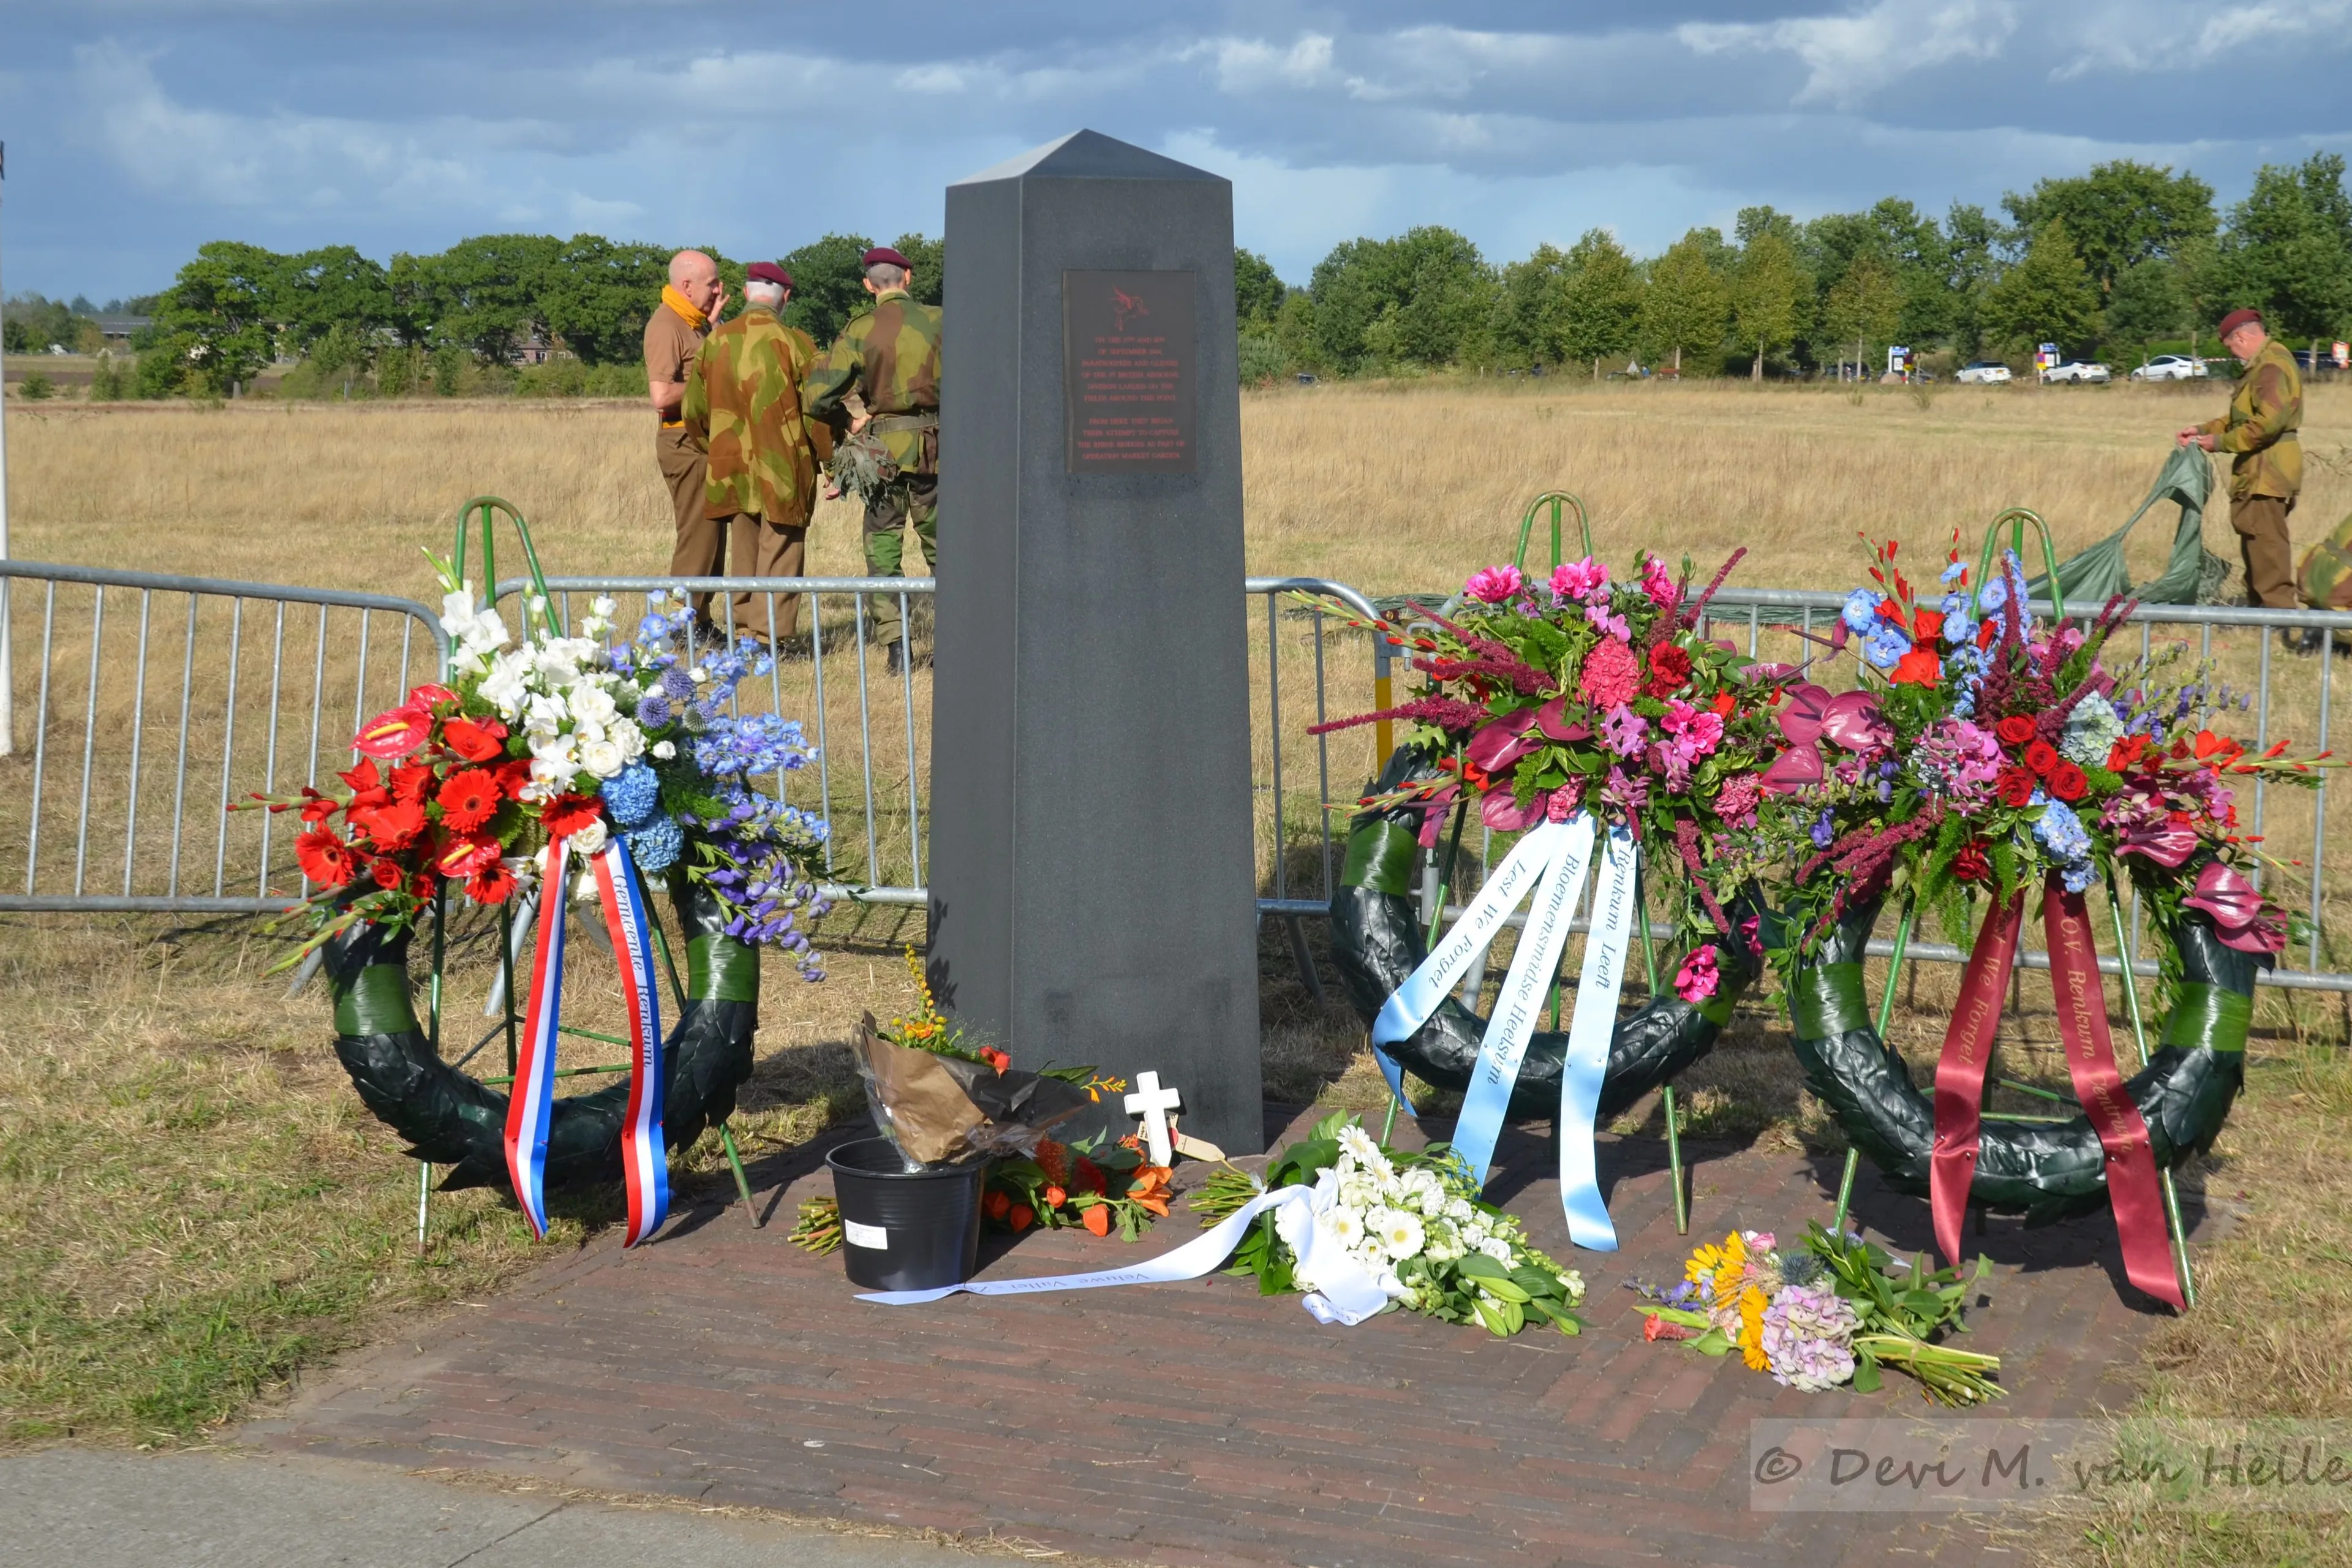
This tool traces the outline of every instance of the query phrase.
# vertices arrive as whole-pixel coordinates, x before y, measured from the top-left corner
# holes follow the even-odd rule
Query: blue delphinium
[[[1877,623],[1877,610],[1885,596],[1867,588],[1857,588],[1849,596],[1842,611],[1842,617],[1850,630],[1857,634],[1868,634]]]
[[[1874,666],[1883,670],[1892,670],[1912,648],[1912,640],[1895,626],[1882,623],[1865,637],[1863,647],[1864,657]]]

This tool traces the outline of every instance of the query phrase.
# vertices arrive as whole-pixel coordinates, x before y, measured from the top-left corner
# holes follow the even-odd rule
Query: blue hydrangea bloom
[[[602,785],[601,793],[615,821],[625,828],[639,827],[656,813],[659,802],[659,781],[652,769],[642,763],[634,763]]]
[[[1863,646],[1864,656],[1873,666],[1883,670],[1891,670],[1912,647],[1911,639],[1893,625],[1883,624],[1866,636]]]
[[[1876,612],[1885,596],[1868,588],[1857,588],[1849,596],[1842,611],[1842,617],[1849,629],[1857,634],[1867,634],[1877,622]]]
[[[632,855],[640,871],[648,876],[665,872],[677,862],[684,846],[684,833],[676,822],[667,817],[657,817],[646,826],[627,834],[626,838]]]

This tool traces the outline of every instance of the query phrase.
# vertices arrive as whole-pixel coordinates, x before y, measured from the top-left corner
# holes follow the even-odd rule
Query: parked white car
[[[2111,373],[2105,363],[2074,361],[2046,368],[2041,374],[2041,381],[2045,384],[2062,383],[2086,384],[2105,384],[2111,381]]]
[[[2011,372],[2006,363],[1996,361],[1979,361],[1970,363],[1957,373],[1955,379],[1959,383],[1984,384],[2009,384],[2012,379]]]
[[[2179,354],[2167,353],[2155,356],[2129,373],[2127,380],[2147,382],[2207,378],[2210,374],[2205,360]]]

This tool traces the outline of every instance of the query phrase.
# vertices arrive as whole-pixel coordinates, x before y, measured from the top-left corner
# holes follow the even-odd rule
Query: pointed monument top
[[[959,181],[956,184],[972,184],[1020,178],[1083,178],[1189,180],[1223,180],[1221,176],[1089,130],[1083,129]]]

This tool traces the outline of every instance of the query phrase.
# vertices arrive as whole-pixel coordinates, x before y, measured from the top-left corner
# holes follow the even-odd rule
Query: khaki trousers
[[[676,539],[669,571],[674,577],[719,575],[726,535],[720,525],[707,515],[705,498],[707,458],[683,427],[662,427],[656,431],[656,455],[660,472],[672,499],[676,523]],[[708,618],[709,595],[694,595],[693,605],[697,619]]]
[[[712,528],[723,530],[727,544],[727,574],[740,577],[795,577],[803,574],[807,523],[772,523],[757,513],[740,513],[713,521]],[[796,594],[777,595],[772,628],[766,595],[742,592],[733,595],[729,617],[738,640],[748,639],[778,644],[795,632],[803,595]]]
[[[2299,597],[2294,585],[2288,520],[2295,503],[2294,498],[2251,496],[2232,500],[2231,524],[2239,536],[2248,586],[2248,603],[2252,605],[2279,608],[2299,608]]]

